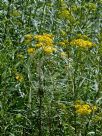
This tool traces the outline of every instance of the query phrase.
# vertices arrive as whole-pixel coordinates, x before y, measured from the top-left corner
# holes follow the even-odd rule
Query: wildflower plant
[[[102,0],[92,1],[85,1],[75,0],[71,1],[67,0],[42,0],[30,1],[8,0],[0,0],[0,19],[1,17],[0,26],[1,24],[0,33],[0,136],[18,136],[22,135],[27,136],[77,136],[81,135],[86,136],[92,135],[97,136],[102,136],[102,60]]]

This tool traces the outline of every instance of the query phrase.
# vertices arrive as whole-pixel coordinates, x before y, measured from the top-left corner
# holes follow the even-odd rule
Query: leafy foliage
[[[77,136],[81,135],[88,136],[102,136],[102,91],[102,20],[102,0],[93,1],[95,0],[72,0],[74,1],[67,0],[20,0],[0,0],[0,17],[1,19],[0,24],[1,28],[0,29],[0,135],[3,136]]]

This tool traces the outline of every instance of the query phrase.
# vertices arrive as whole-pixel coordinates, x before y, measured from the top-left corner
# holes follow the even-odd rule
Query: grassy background
[[[6,0],[8,1],[1,0],[0,3],[0,42],[0,135],[3,136],[102,136],[102,0],[66,0]],[[56,50],[55,52],[48,54],[44,53],[41,48],[36,48],[36,41],[34,38],[26,40],[25,37],[28,33],[30,36],[43,35],[44,33],[53,35],[53,43]],[[84,115],[77,114],[75,108],[75,102],[79,100],[90,105],[94,105],[98,108],[90,114]],[[70,45],[71,41],[79,38],[92,42],[96,46],[88,47],[82,47],[75,45]],[[35,49],[33,53],[28,53],[29,48]],[[62,51],[66,54],[61,56]]]

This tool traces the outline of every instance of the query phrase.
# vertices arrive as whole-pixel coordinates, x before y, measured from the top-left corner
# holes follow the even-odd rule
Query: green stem
[[[39,101],[39,116],[38,120],[39,119],[38,124],[39,126],[38,125],[39,132],[39,136],[42,136],[42,100],[44,92],[43,91],[43,78],[42,80],[43,74],[42,68],[43,62],[43,60],[42,60],[40,61],[39,61],[38,65],[38,69],[39,83],[38,93]]]

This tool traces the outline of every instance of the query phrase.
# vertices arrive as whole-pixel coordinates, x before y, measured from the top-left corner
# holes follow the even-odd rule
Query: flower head
[[[35,51],[35,49],[33,48],[28,48],[27,50],[28,54],[33,54]]]
[[[69,44],[81,47],[92,47],[93,45],[93,43],[87,40],[80,39],[76,39],[70,42],[72,43]]]
[[[50,54],[54,52],[55,50],[56,52],[56,48],[48,46],[49,47],[44,47],[43,50],[45,53]]]
[[[37,42],[37,47],[40,46],[38,47],[45,46],[53,46],[53,36],[50,34],[44,34],[42,35],[35,35],[34,38]]]
[[[80,101],[76,102],[75,103],[75,109],[77,114],[83,115],[87,115],[91,113],[97,109],[96,106],[93,106],[87,103]]]
[[[22,82],[23,80],[23,76],[20,74],[16,74],[16,77],[15,77],[17,81],[18,81]]]

